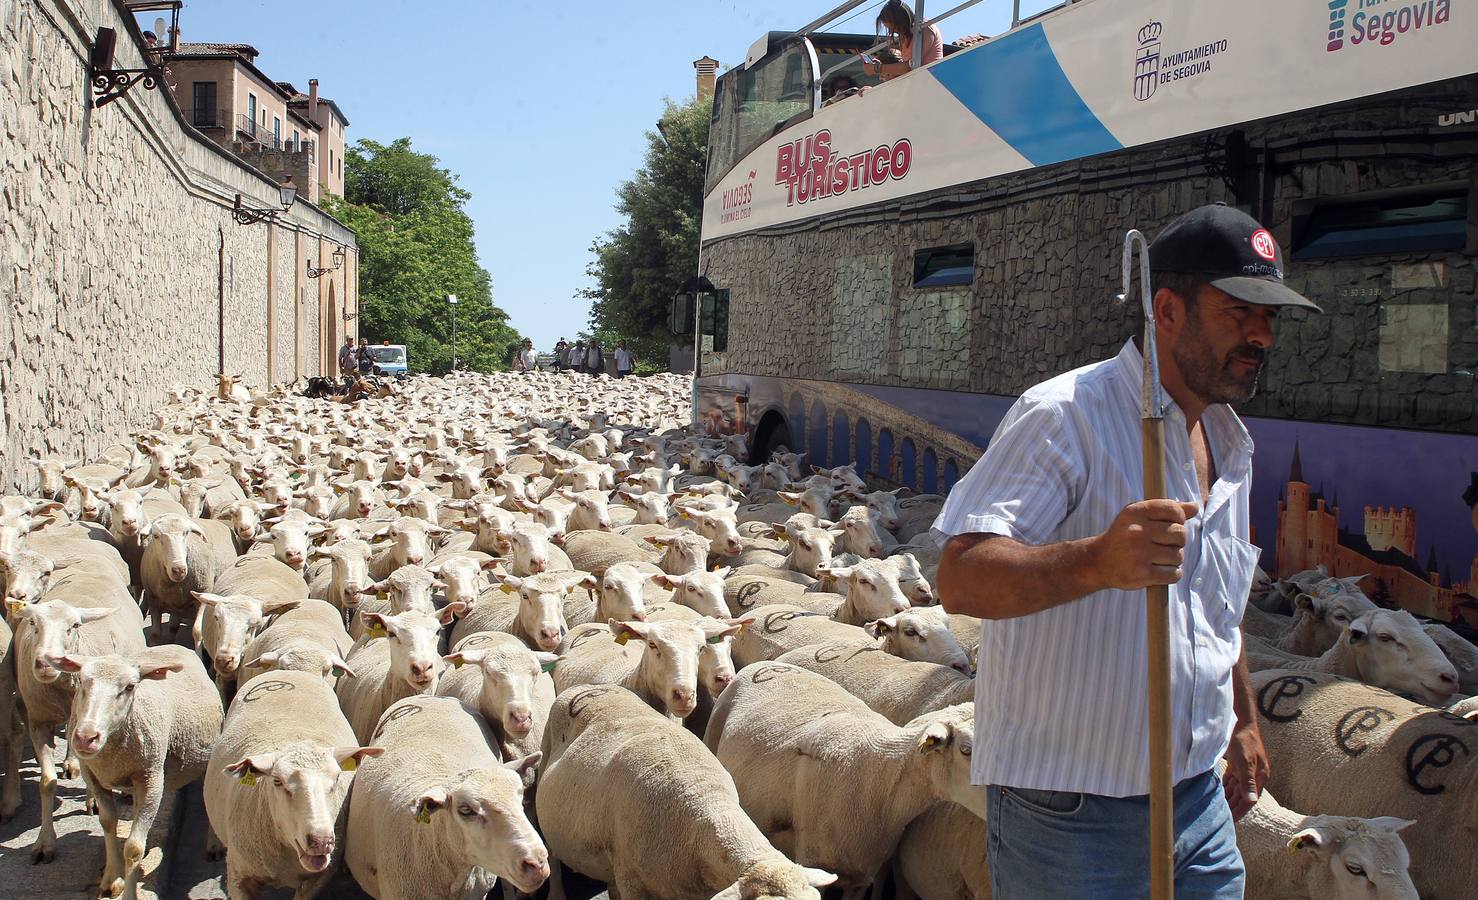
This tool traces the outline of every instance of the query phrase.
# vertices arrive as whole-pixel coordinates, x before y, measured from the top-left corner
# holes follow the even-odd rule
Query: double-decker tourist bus
[[[756,458],[783,444],[805,452],[815,466],[855,462],[870,480],[943,493],[975,462],[1018,393],[1044,378],[1115,354],[1138,326],[1137,310],[1116,306],[1124,231],[1137,227],[1152,237],[1177,214],[1216,200],[1244,209],[1271,229],[1287,252],[1290,285],[1315,300],[1326,313],[1282,312],[1260,393],[1241,409],[1257,445],[1251,518],[1263,568],[1280,578],[1322,564],[1338,576],[1369,575],[1360,586],[1377,600],[1443,621],[1478,626],[1478,211],[1473,203],[1478,137],[1478,5],[1462,0],[1081,0],[1053,8],[966,48],[947,43],[944,59],[881,83],[851,61],[878,38],[820,30],[862,5],[850,2],[800,32],[767,34],[717,83],[710,126],[700,264],[706,292],[697,411],[712,431],[749,434]],[[838,98],[839,74],[864,88]]]

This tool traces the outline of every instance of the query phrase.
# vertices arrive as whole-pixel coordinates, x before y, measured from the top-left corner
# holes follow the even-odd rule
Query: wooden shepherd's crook
[[[1174,893],[1174,850],[1169,619],[1169,589],[1164,585],[1149,587],[1146,592],[1148,663],[1149,786],[1150,806],[1150,883],[1152,900],[1172,900]],[[1144,499],[1166,499],[1164,467],[1164,407],[1158,362],[1149,262],[1148,243],[1141,232],[1132,229],[1125,235],[1122,266],[1124,292],[1118,296],[1119,302],[1126,302],[1132,288],[1135,245],[1139,245],[1141,299],[1144,313],[1142,412],[1142,446]]]

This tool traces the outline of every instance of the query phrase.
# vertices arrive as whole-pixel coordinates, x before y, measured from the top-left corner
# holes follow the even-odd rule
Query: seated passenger
[[[828,81],[823,87],[823,105],[828,105],[860,92],[860,88],[852,77],[845,74],[840,74]]]
[[[877,17],[876,24],[879,35],[886,31],[893,46],[880,53],[877,63],[863,63],[864,69],[870,74],[879,75],[886,80],[906,74],[912,69],[915,18],[913,10],[902,0],[887,0]],[[944,58],[944,44],[941,33],[936,25],[928,25],[923,29],[922,41],[921,65],[926,65]]]

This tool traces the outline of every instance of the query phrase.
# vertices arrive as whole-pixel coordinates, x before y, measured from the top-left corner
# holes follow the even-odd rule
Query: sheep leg
[[[118,836],[118,810],[114,793],[95,783],[90,773],[84,770],[84,774],[89,790],[96,801],[98,818],[103,834],[105,849],[105,863],[99,885],[99,895],[103,897],[116,897],[123,889],[121,841]]]
[[[127,841],[124,846],[124,864],[126,875],[123,896],[126,900],[138,900],[138,883],[140,879],[140,864],[145,854],[149,833],[159,812],[162,801],[164,784],[162,771],[144,773],[134,779],[134,821]]]
[[[39,788],[40,792],[41,824],[37,839],[32,847],[32,864],[44,864],[54,861],[56,835],[53,821],[57,775],[54,759],[55,745],[55,723],[32,723],[29,727],[34,754],[40,771]]]
[[[22,727],[18,717],[12,712],[4,726],[7,732],[6,755],[4,762],[4,783],[3,794],[0,794],[0,822],[14,816],[21,804],[20,777]]]
[[[161,644],[163,637],[163,610],[161,601],[150,592],[146,592],[148,614],[152,621],[152,642],[156,645]]]
[[[907,881],[904,877],[902,867],[896,854],[891,865],[896,895],[896,900],[920,900],[919,895]]]

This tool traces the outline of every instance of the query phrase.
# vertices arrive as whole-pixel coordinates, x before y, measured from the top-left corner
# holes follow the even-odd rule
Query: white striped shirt
[[[1009,620],[983,620],[976,697],[976,729],[972,776],[977,783],[1123,797],[1148,793],[1145,591],[1104,590],[1045,611]],[[1054,378],[1029,389],[1005,416],[985,454],[951,493],[933,528],[936,542],[963,533],[996,533],[1035,546],[1102,534],[1125,505],[1143,499],[1140,404],[1143,358],[1131,340],[1117,357]],[[1248,540],[1252,442],[1237,415],[1226,405],[1212,405],[1201,417],[1219,475],[1207,506],[1189,523],[1182,582],[1171,587],[1172,720],[1175,782],[1210,770],[1225,752],[1235,722],[1231,675],[1242,648],[1239,627],[1259,552]],[[1167,489],[1172,498],[1199,504],[1201,496],[1184,415],[1172,402],[1166,416]]]

